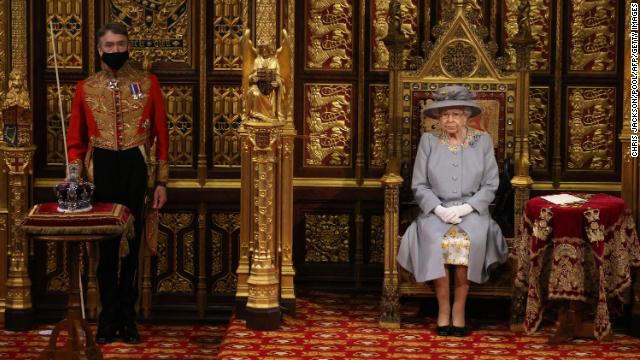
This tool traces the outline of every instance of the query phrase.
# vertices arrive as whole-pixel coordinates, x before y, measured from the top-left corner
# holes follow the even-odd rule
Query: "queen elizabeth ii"
[[[489,279],[488,269],[491,264],[506,262],[508,248],[499,226],[490,216],[489,205],[493,200],[499,184],[499,172],[490,135],[467,126],[467,120],[481,113],[481,107],[473,100],[473,95],[465,86],[443,86],[433,94],[435,99],[423,109],[422,114],[439,120],[439,130],[422,134],[415,159],[411,187],[421,212],[404,234],[402,238],[397,258],[398,264],[413,274],[417,282],[434,281],[435,291],[438,303],[438,314],[436,330],[438,335],[466,336],[468,332],[465,319],[465,305],[470,282],[483,283]],[[451,272],[455,280],[454,299],[452,306],[450,301],[449,278]]]

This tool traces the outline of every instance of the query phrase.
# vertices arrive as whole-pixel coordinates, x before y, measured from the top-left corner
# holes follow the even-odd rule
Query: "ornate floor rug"
[[[219,346],[226,326],[177,326],[155,325],[139,325],[139,331],[144,343],[136,345],[131,345],[120,342],[116,342],[100,346],[104,359],[139,359],[148,360],[152,359],[165,360],[192,359],[215,359],[217,355]],[[24,332],[10,332],[0,328],[0,359],[37,359],[40,352],[47,346],[49,335],[55,325],[44,325],[35,330]],[[58,341],[58,348],[65,344],[61,342],[63,338]]]
[[[373,297],[354,297],[346,295],[308,294],[298,300],[296,318],[284,316],[280,331],[255,331],[247,329],[243,320],[231,319],[217,358],[223,360],[238,360],[259,359],[264,360],[289,359],[324,360],[373,359],[470,359],[505,360],[522,359],[535,360],[558,359],[640,359],[640,339],[624,335],[614,335],[612,342],[603,342],[592,339],[577,339],[566,345],[552,346],[547,341],[553,330],[547,326],[533,336],[509,331],[507,321],[493,322],[473,320],[471,335],[463,338],[436,336],[434,320],[415,316],[418,311],[416,304],[403,305],[401,329],[385,329],[378,326],[379,306],[378,299]],[[503,310],[508,313],[508,307]]]

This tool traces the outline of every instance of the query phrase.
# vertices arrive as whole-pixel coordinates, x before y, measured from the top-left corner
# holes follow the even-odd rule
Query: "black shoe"
[[[439,336],[449,336],[450,334],[450,330],[451,326],[450,325],[446,325],[444,326],[436,326],[436,334]]]
[[[116,331],[114,328],[106,326],[98,326],[98,329],[96,334],[95,341],[98,344],[105,344],[110,343],[114,341],[116,337]]]
[[[137,344],[141,343],[141,338],[138,332],[137,328],[135,324],[130,324],[128,325],[123,325],[120,330],[120,335],[122,339],[123,342],[130,344]]]
[[[455,326],[451,326],[450,329],[450,335],[457,337],[464,337],[468,336],[468,330],[466,326],[460,327]]]

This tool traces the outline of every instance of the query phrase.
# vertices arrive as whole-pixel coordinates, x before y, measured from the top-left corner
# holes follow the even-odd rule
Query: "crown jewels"
[[[68,179],[54,187],[58,203],[58,212],[81,212],[88,211],[92,209],[91,201],[93,193],[95,187],[92,183],[78,179],[77,166],[73,165],[69,165],[69,175]]]

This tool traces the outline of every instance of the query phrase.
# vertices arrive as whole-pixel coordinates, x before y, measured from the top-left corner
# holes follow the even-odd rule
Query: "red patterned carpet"
[[[218,359],[227,360],[259,359],[263,360],[290,359],[329,360],[362,359],[484,359],[492,360],[521,359],[535,360],[558,359],[640,359],[640,339],[616,334],[612,342],[602,342],[591,339],[575,340],[569,345],[551,346],[546,343],[551,330],[547,327],[534,336],[509,332],[507,324],[483,325],[479,322],[474,327],[471,336],[463,338],[437,336],[434,331],[434,321],[425,319],[411,319],[411,314],[417,313],[417,305],[403,305],[403,320],[401,329],[386,329],[378,327],[378,301],[374,298],[355,298],[345,295],[314,294],[298,300],[296,318],[285,317],[280,331],[248,331],[242,320],[232,319],[219,351]]]
[[[414,302],[402,306],[403,316],[402,328],[396,330],[379,328],[378,323],[378,298],[373,296],[356,296],[319,293],[308,293],[298,300],[296,318],[285,316],[281,330],[268,332],[247,330],[242,320],[233,319],[225,331],[225,326],[187,326],[141,325],[140,331],[144,344],[130,345],[118,342],[101,347],[105,359],[156,359],[161,360],[200,359],[244,360],[251,359],[270,360],[283,359],[325,360],[370,359],[470,359],[505,360],[519,359],[536,360],[559,359],[640,359],[640,339],[616,334],[612,342],[602,342],[591,339],[577,340],[568,345],[554,346],[545,343],[552,330],[545,326],[540,333],[533,336],[509,332],[506,321],[492,324],[475,319],[471,336],[465,338],[439,337],[434,334],[434,320],[414,316],[418,311],[418,305]],[[16,333],[0,330],[0,359],[37,359],[39,352],[46,346],[48,335],[54,325],[44,325],[33,331]]]
[[[130,345],[118,342],[100,346],[104,359],[139,359],[148,360],[215,359],[225,329],[225,325],[217,326],[176,326],[154,325],[143,325],[138,328],[144,343],[136,345]],[[40,352],[48,343],[48,335],[54,325],[47,325],[28,332],[11,332],[0,329],[0,359],[37,359]],[[64,345],[60,341],[58,346]]]

